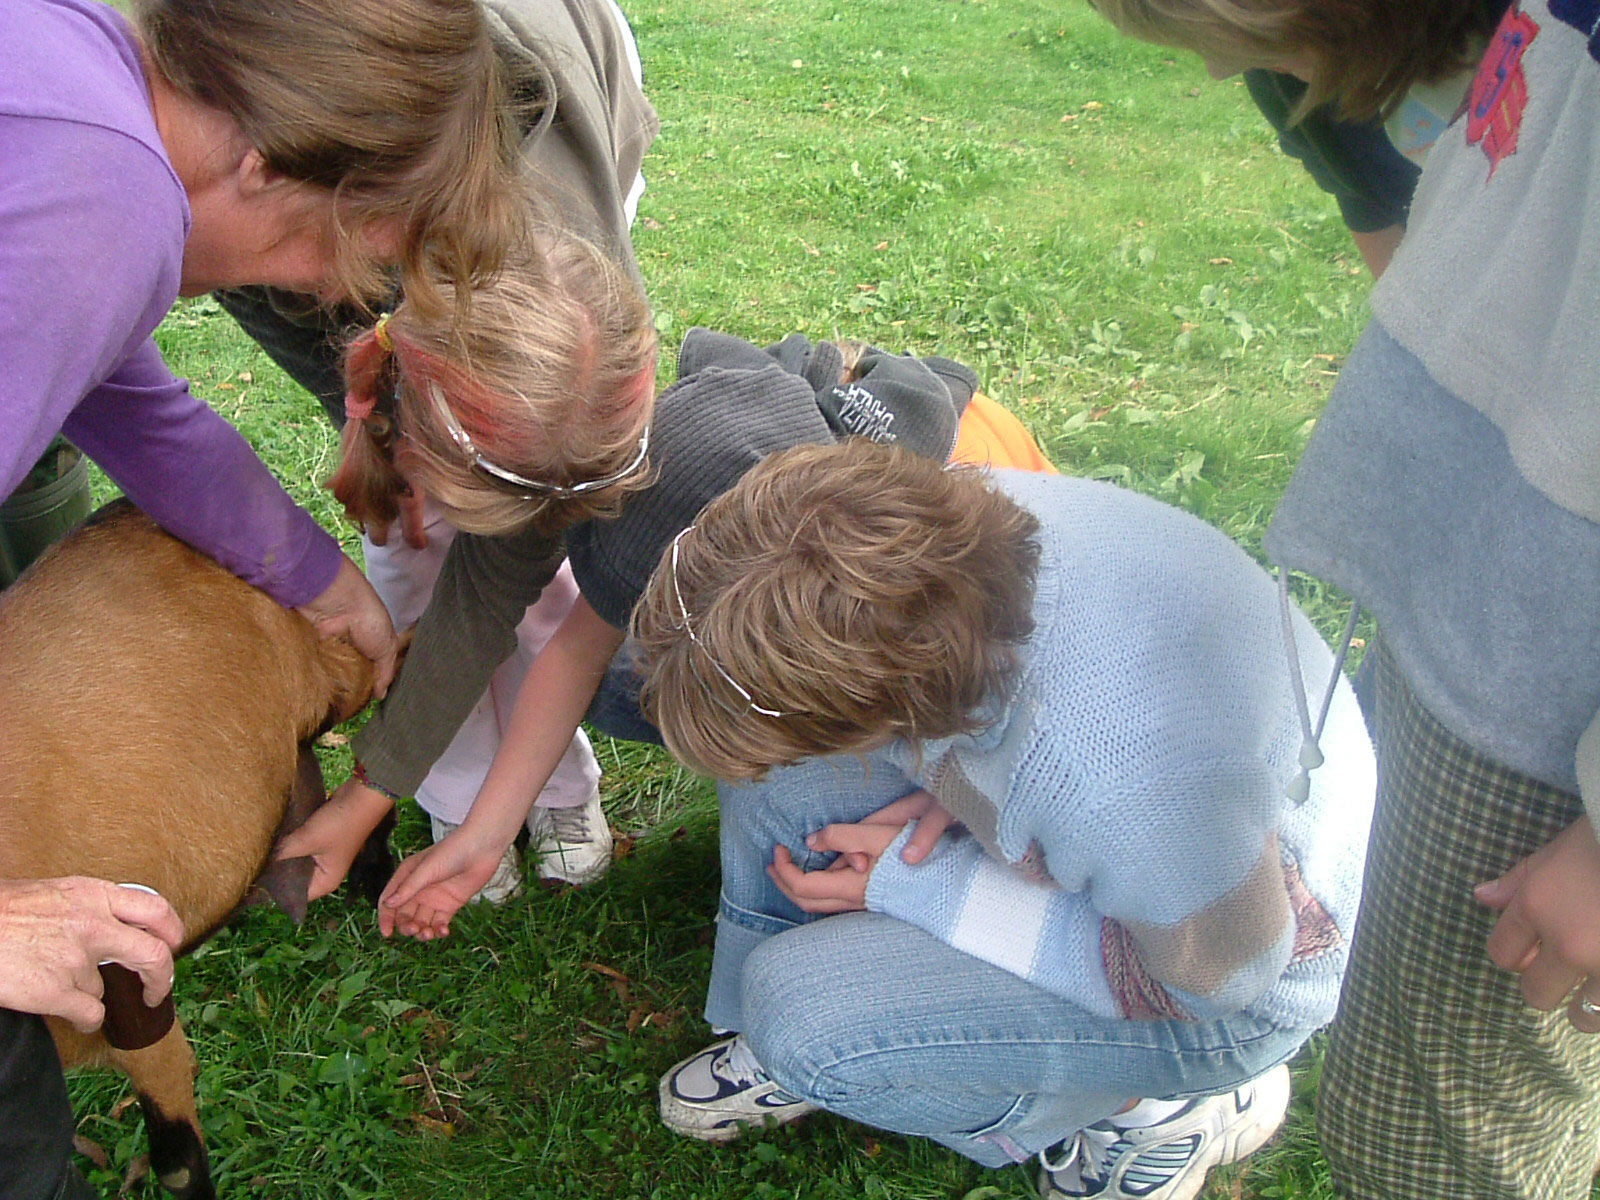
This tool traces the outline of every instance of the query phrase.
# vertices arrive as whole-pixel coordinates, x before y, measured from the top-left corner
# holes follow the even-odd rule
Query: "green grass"
[[[1368,282],[1333,207],[1282,154],[1239,86],[1209,82],[1197,61],[1120,39],[1086,8],[1016,0],[888,0],[868,6],[801,0],[650,0],[630,5],[664,131],[650,158],[636,242],[666,344],[697,323],[771,340],[796,329],[957,356],[978,367],[993,395],[1020,413],[1065,470],[1102,476],[1192,508],[1258,555],[1264,526],[1363,315]],[[627,850],[605,881],[576,893],[534,893],[497,912],[467,911],[443,944],[384,943],[370,914],[324,901],[298,931],[278,914],[253,912],[179,969],[179,1006],[196,1046],[207,1135],[223,1194],[307,1197],[749,1197],[1020,1198],[1033,1194],[1029,1171],[985,1172],[944,1150],[824,1117],[725,1149],[679,1140],[658,1127],[653,1105],[657,1075],[706,1039],[697,1014],[709,966],[717,871],[711,790],[654,752],[601,742],[607,808]],[[159,334],[176,368],[244,430],[291,488],[333,529],[339,516],[318,485],[333,469],[336,439],[314,404],[283,378],[208,299],[182,304]],[[1317,1058],[1305,1056],[1288,1134],[1241,1171],[1219,1173],[1212,1195],[1320,1199],[1331,1194],[1308,1122]],[[83,1075],[73,1083],[84,1136],[108,1154],[96,1182],[147,1200],[162,1193],[137,1173],[144,1134],[119,1078]],[[1339,600],[1306,583],[1301,596],[1329,631],[1339,622]],[[423,822],[408,808],[396,843],[403,852],[423,844]],[[329,749],[330,779],[348,772],[346,751]]]

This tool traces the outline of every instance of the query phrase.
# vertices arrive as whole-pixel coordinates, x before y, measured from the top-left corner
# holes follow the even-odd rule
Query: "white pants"
[[[580,593],[566,563],[517,626],[517,650],[496,670],[489,687],[415,794],[420,806],[431,815],[455,824],[464,822],[508,727],[521,684],[535,657],[565,618]],[[457,532],[430,502],[424,512],[428,548],[418,551],[404,542],[397,524],[384,547],[363,538],[368,577],[400,630],[414,624],[428,603],[448,549]],[[597,786],[601,771],[586,735],[580,727],[538,798],[536,805],[547,808],[576,806],[585,802]]]

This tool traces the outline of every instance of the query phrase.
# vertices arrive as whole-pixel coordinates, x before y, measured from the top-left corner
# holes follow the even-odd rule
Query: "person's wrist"
[[[356,760],[352,773],[352,780],[368,793],[383,798],[386,809],[402,798],[401,793],[386,786],[372,778],[361,760]]]

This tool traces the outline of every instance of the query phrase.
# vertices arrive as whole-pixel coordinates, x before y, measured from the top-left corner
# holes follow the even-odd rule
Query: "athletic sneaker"
[[[1129,1125],[1140,1116],[1138,1108],[1092,1125],[1041,1154],[1040,1195],[1046,1200],[1093,1197],[1103,1200],[1190,1200],[1201,1192],[1209,1169],[1241,1160],[1265,1144],[1283,1124],[1290,1096],[1290,1076],[1287,1066],[1280,1065],[1234,1091],[1188,1101],[1169,1114],[1149,1124]]]
[[[677,1064],[662,1077],[659,1087],[660,1109],[663,1122],[676,1133],[703,1140],[721,1142],[735,1139],[746,1127],[785,1123],[815,1111],[817,1106],[788,1094],[769,1078],[754,1057],[743,1034],[722,1039]]]
[[[613,837],[600,803],[597,787],[582,805],[556,808],[535,807],[530,815],[529,825],[532,844],[537,858],[536,869],[539,879],[546,884],[579,886],[596,880],[607,871],[612,861]]]
[[[472,898],[472,902],[482,902],[497,906],[504,904],[518,895],[522,887],[522,873],[517,849],[514,843],[507,848],[490,879]],[[430,815],[433,840],[437,844],[460,825]]]

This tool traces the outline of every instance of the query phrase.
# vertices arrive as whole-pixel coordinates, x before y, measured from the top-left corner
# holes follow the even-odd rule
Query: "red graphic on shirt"
[[[1489,174],[1491,178],[1498,164],[1516,151],[1521,122],[1528,94],[1521,58],[1539,32],[1538,24],[1513,5],[1502,20],[1481,63],[1470,92],[1467,110],[1467,142],[1480,145],[1491,164]]]

